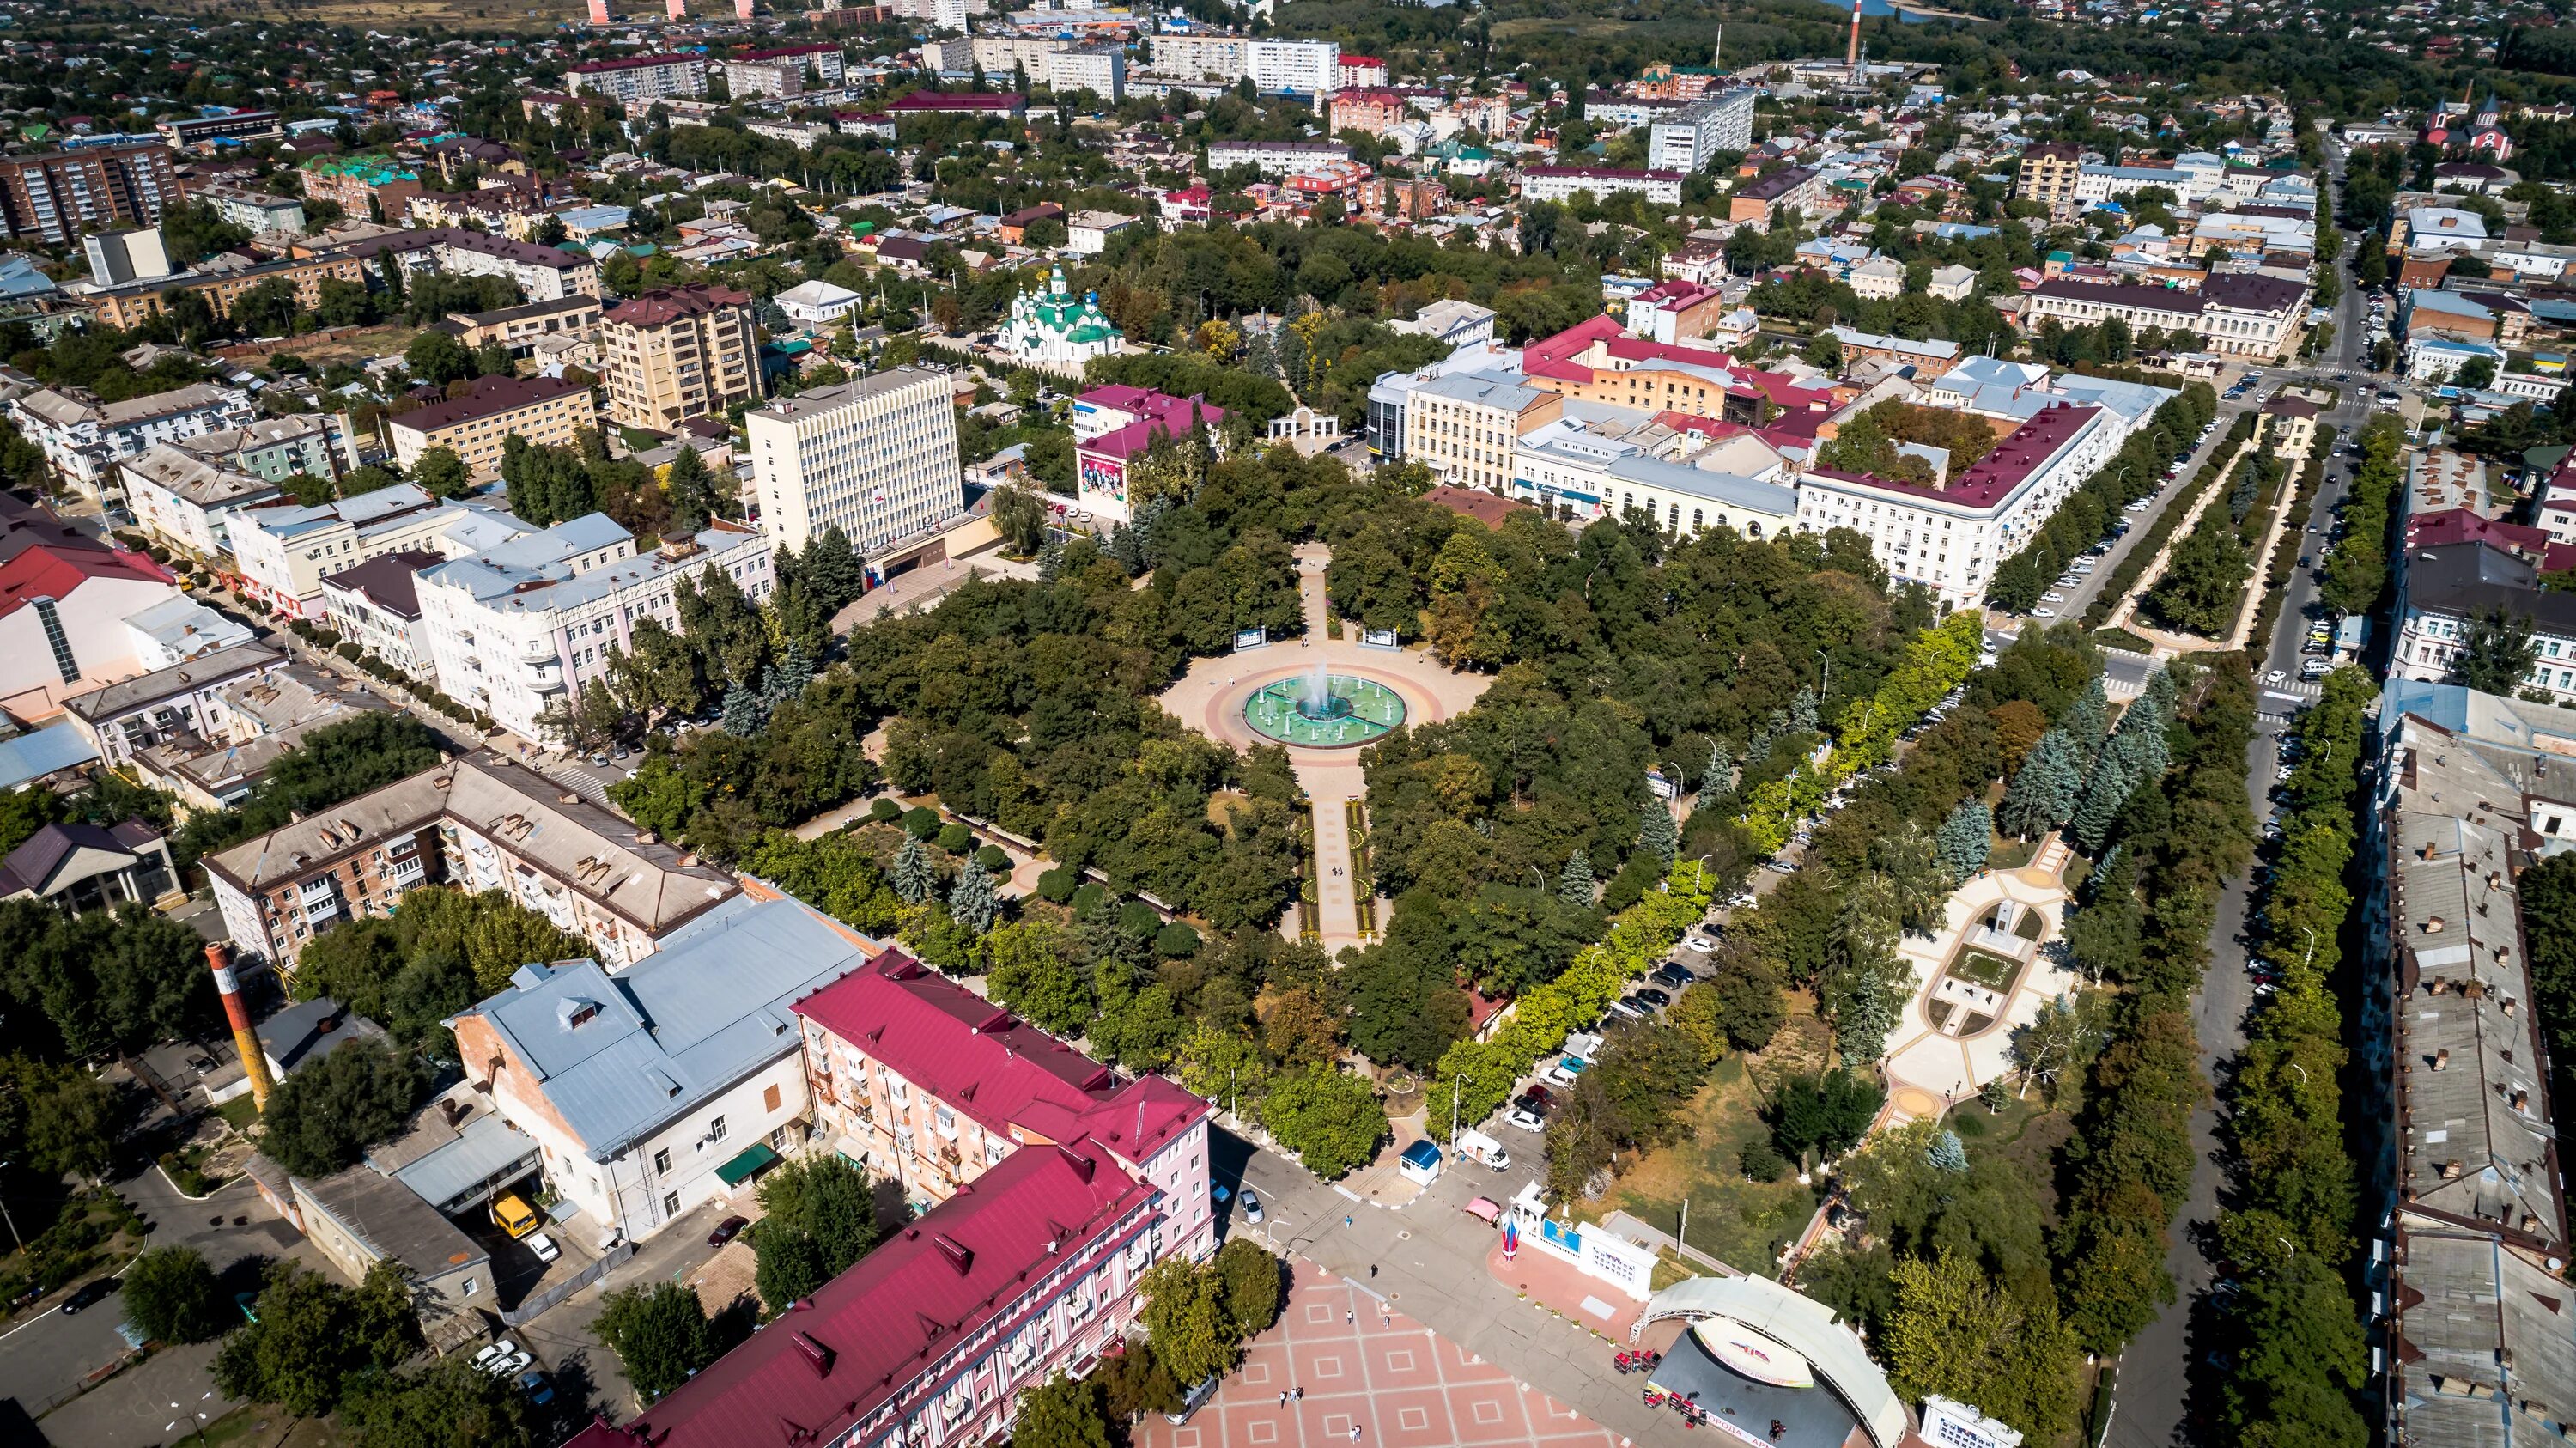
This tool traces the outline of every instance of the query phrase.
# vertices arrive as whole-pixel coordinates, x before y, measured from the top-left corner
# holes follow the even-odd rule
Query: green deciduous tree
[[[214,1381],[230,1397],[280,1405],[298,1416],[321,1416],[338,1407],[351,1387],[408,1359],[421,1345],[417,1312],[405,1269],[397,1261],[377,1261],[359,1288],[352,1290],[322,1274],[290,1262],[274,1265],[256,1304],[257,1320],[232,1332],[214,1358]]]
[[[716,1337],[694,1289],[668,1281],[619,1288],[605,1298],[593,1330],[617,1355],[629,1381],[649,1402],[676,1388],[719,1355]]]
[[[440,446],[425,450],[412,465],[411,480],[433,496],[444,498],[463,498],[471,489],[470,473],[460,457],[450,448]]]
[[[200,1252],[187,1246],[154,1247],[135,1258],[121,1274],[121,1289],[126,1310],[149,1337],[171,1343],[193,1343],[214,1337],[239,1318],[220,1292],[216,1276]]]
[[[1371,1084],[1364,1078],[1324,1066],[1279,1076],[1260,1110],[1261,1120],[1285,1149],[1296,1153],[1308,1170],[1329,1181],[1369,1162],[1388,1135],[1387,1120]]]
[[[1224,1303],[1224,1284],[1212,1267],[1169,1257],[1147,1269],[1138,1285],[1146,1301],[1137,1318],[1146,1328],[1156,1353],[1178,1381],[1191,1384],[1230,1371],[1241,1358],[1240,1340]]]
[[[2460,683],[2482,692],[2511,697],[2529,677],[2540,653],[2530,620],[2513,614],[2500,604],[2471,616],[2459,654],[2453,663],[2453,673]]]
[[[1109,1448],[1112,1442],[1104,1384],[1091,1379],[1071,1379],[1059,1371],[1044,1383],[1023,1393],[1011,1426],[1011,1442],[1019,1448]]]
[[[866,1173],[834,1152],[792,1159],[772,1169],[760,1182],[759,1195],[765,1215],[751,1233],[758,1260],[758,1286],[765,1304],[774,1315],[849,1268],[873,1248],[882,1235]]]
[[[317,1061],[305,1065],[278,1085],[265,1113],[266,1130],[261,1142],[262,1151],[295,1175],[325,1177],[354,1164],[365,1147],[393,1137],[408,1120],[428,1082],[427,1072],[409,1055],[380,1039],[348,1040]]]

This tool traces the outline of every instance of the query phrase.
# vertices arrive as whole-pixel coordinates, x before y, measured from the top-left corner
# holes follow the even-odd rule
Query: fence
[[[523,1301],[515,1308],[502,1311],[499,1316],[507,1326],[517,1327],[559,1304],[575,1293],[604,1277],[608,1272],[631,1258],[636,1250],[631,1241],[622,1243],[563,1282]]]

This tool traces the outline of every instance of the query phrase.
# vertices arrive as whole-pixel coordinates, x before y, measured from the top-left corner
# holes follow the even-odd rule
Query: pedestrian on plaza
[[[1351,1442],[1356,1443],[1361,1441],[1362,1431],[1361,1426],[1354,1422],[1350,1429],[1349,1437]]]
[[[1355,1311],[1346,1309],[1346,1325],[1351,1325],[1355,1323]]]
[[[1369,1270],[1369,1275],[1372,1280],[1376,1279],[1379,1273],[1379,1269],[1378,1264],[1371,1263]]]
[[[1279,1396],[1277,1408],[1284,1410],[1289,1400],[1289,1394],[1284,1391]]]
[[[1292,1400],[1302,1402],[1303,1394],[1303,1389],[1301,1384],[1293,1388],[1291,1394]]]
[[[1345,1222],[1346,1228],[1353,1227],[1355,1224],[1352,1216],[1346,1213]]]

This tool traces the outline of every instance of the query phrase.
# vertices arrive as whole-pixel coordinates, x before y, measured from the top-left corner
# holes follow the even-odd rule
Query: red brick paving
[[[1299,1263],[1281,1321],[1250,1344],[1244,1364],[1184,1426],[1149,1415],[1136,1440],[1147,1448],[1343,1448],[1356,1421],[1361,1448],[1614,1448],[1625,1441],[1488,1364],[1401,1314],[1387,1314],[1368,1292],[1309,1264]],[[1281,1407],[1279,1393],[1302,1384],[1304,1399]]]

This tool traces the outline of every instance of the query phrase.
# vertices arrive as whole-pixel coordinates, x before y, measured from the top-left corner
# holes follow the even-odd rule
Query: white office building
[[[479,552],[530,531],[522,521],[489,504],[439,502],[415,484],[403,483],[318,506],[272,506],[236,511],[226,525],[241,592],[269,604],[292,618],[319,619],[328,615],[320,580],[370,559],[405,550],[424,549],[452,558]]]
[[[1743,152],[1750,149],[1755,90],[1749,87],[1736,87],[1702,96],[1651,125],[1648,159],[1650,169],[1690,173],[1702,170],[1712,156],[1723,151]]]
[[[904,367],[778,400],[746,415],[754,491],[764,530],[777,545],[800,549],[836,525],[863,555],[932,528],[960,510],[963,482],[950,376],[942,369]]]
[[[651,554],[636,554],[633,536],[603,513],[593,513],[421,571],[415,584],[421,619],[443,691],[526,738],[546,738],[546,715],[592,680],[606,678],[611,653],[629,651],[634,624],[649,617],[678,632],[677,589],[683,580],[696,580],[710,568],[729,577],[754,604],[767,601],[776,585],[769,538],[748,525],[718,519],[692,538],[667,540]]]

